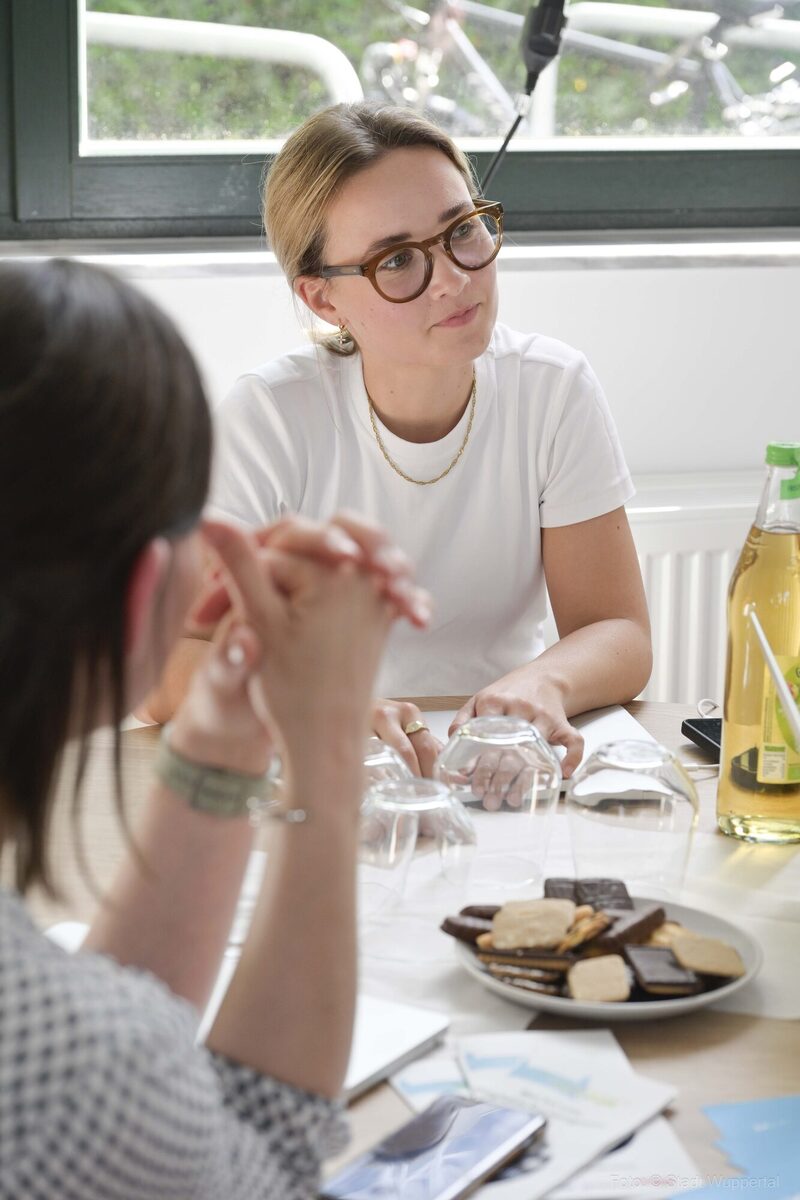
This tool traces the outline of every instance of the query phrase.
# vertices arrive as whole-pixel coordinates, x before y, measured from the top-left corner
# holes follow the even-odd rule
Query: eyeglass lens
[[[449,242],[451,255],[459,265],[472,270],[479,269],[489,263],[494,256],[500,236],[500,229],[497,217],[483,213],[472,215],[457,226],[450,234]],[[388,298],[399,300],[413,297],[422,290],[426,281],[427,261],[423,251],[409,247],[404,247],[394,252],[390,252],[380,261],[375,272],[375,282],[380,292]]]

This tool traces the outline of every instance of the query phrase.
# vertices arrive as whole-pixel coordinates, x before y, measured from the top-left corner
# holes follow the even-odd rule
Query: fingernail
[[[382,546],[373,553],[372,560],[374,564],[390,573],[407,572],[410,568],[410,561],[405,553],[396,547]]]
[[[432,614],[430,604],[418,600],[413,603],[412,611],[416,619],[425,624],[429,622]]]
[[[229,665],[233,667],[239,667],[243,665],[245,661],[245,653],[243,648],[239,642],[233,641],[226,647],[226,658]]]
[[[345,533],[337,529],[331,529],[326,531],[325,536],[325,540],[327,547],[337,553],[345,554],[351,557],[358,557],[360,554],[360,548],[356,542]]]

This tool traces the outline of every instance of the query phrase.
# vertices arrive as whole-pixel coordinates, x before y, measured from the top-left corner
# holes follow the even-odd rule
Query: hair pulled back
[[[0,837],[14,846],[15,883],[23,891],[37,880],[53,891],[45,850],[53,778],[66,740],[76,732],[83,739],[78,778],[85,762],[86,738],[102,701],[110,698],[116,726],[125,712],[125,594],[135,558],[154,536],[185,533],[198,518],[208,487],[211,439],[208,407],[194,360],[170,321],[146,297],[111,274],[76,262],[56,260],[32,264],[0,263]]]
[[[462,175],[474,200],[479,198],[478,185],[467,157],[444,131],[409,109],[371,102],[337,104],[315,113],[288,138],[269,171],[264,188],[263,217],[269,243],[290,284],[303,275],[316,275],[325,264],[326,222],[331,202],[349,179],[380,160],[390,151],[401,148],[433,148],[445,155]],[[340,347],[338,337],[323,339],[323,344],[332,352],[351,355],[358,347],[349,333]]]

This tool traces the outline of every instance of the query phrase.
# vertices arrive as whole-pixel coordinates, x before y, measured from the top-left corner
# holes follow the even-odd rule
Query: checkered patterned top
[[[121,967],[103,955],[65,953],[37,931],[19,898],[0,890],[0,1200],[271,1200],[297,1200],[315,1196],[320,1158],[342,1140],[343,1124],[339,1105],[262,1075],[194,1044],[199,1014],[148,973]]]

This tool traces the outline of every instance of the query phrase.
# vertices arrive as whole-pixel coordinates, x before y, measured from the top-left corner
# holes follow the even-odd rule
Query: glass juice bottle
[[[728,593],[728,634],[722,741],[717,806],[718,825],[726,833],[749,841],[777,843],[800,841],[800,749],[781,706],[748,612],[754,609],[791,692],[800,705],[800,443],[770,443],[765,454],[768,471],[757,514],[733,574]]]

